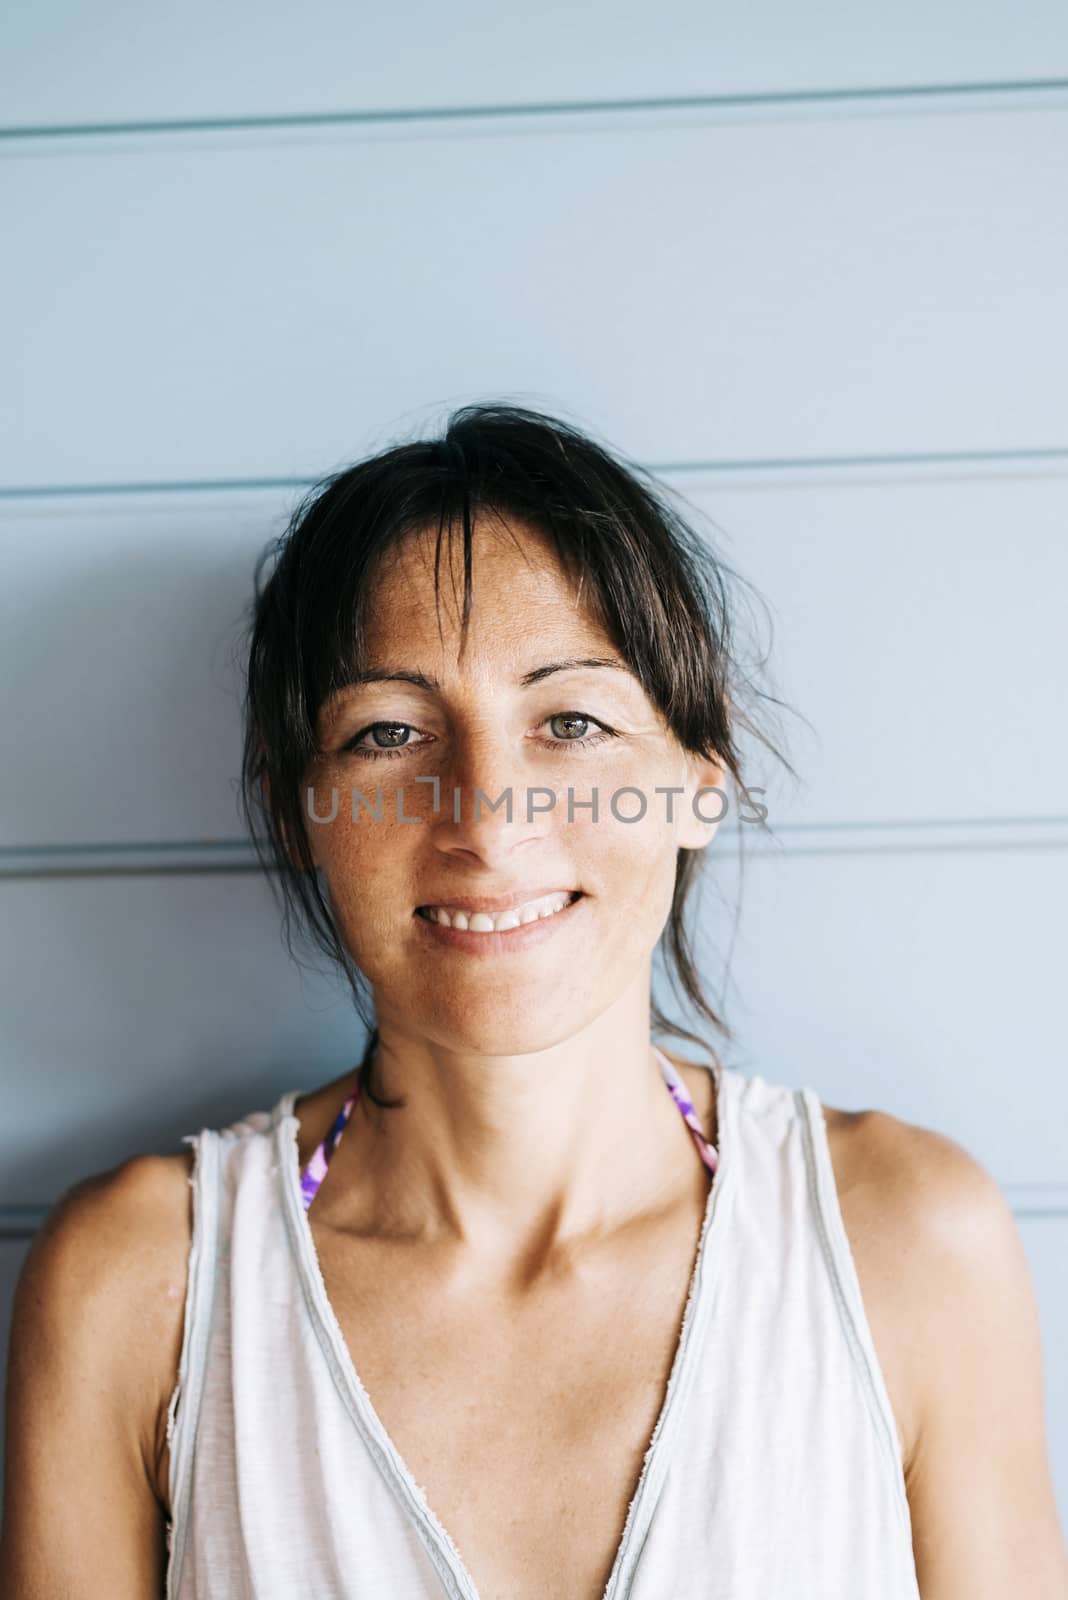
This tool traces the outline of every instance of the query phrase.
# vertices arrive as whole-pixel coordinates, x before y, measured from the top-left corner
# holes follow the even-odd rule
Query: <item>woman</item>
[[[327,481],[299,508],[253,609],[243,786],[250,825],[261,821],[286,912],[338,962],[372,1031],[360,1070],[225,1128],[188,1136],[181,1156],[135,1158],[68,1194],[36,1240],[20,1284],[13,1338],[4,1594],[204,1597],[561,1600],[882,1600],[1065,1596],[1068,1580],[1044,1443],[1039,1342],[1033,1291],[1012,1217],[993,1179],[955,1142],[880,1112],[850,1113],[724,1065],[699,1034],[672,1027],[651,1000],[653,954],[662,936],[686,995],[712,1028],[728,1032],[702,995],[681,914],[702,852],[715,833],[728,778],[744,804],[737,731],[760,732],[745,707],[722,569],[653,485],[572,427],[504,405],[459,411],[441,441],[402,445]],[[694,1039],[710,1060],[694,1065],[652,1046],[651,1028]]]

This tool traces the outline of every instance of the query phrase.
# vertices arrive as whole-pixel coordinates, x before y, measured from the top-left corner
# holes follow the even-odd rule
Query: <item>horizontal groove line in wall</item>
[[[755,856],[796,856],[859,854],[874,855],[909,852],[957,853],[962,852],[1019,851],[1068,848],[1068,817],[1052,816],[1031,818],[904,820],[884,822],[852,821],[772,824],[768,833],[752,825],[722,826],[712,849],[722,851],[722,840],[735,840],[744,828],[746,851]]]
[[[724,824],[711,848],[716,856],[736,855],[739,841],[750,859],[757,857],[794,858],[812,856],[859,855],[875,856],[902,853],[977,853],[1068,849],[1068,816],[918,821],[811,823],[782,823],[766,834],[752,826]],[[50,846],[11,846],[0,848],[0,882],[52,879],[142,877],[183,875],[254,874],[262,871],[251,842],[238,839],[209,841],[162,841],[157,844],[62,844]]]
[[[644,462],[645,470],[665,479],[707,476],[732,480],[766,476],[771,480],[786,475],[821,478],[853,473],[868,476],[908,477],[912,472],[953,471],[984,473],[998,470],[1041,469],[1068,470],[1068,446],[1026,449],[930,452],[814,457],[775,457],[723,460]],[[0,503],[77,498],[102,499],[141,495],[262,493],[306,490],[321,480],[314,476],[184,479],[0,486]],[[325,468],[322,477],[337,469]]]
[[[817,856],[861,855],[872,856],[891,854],[925,853],[942,854],[1016,852],[1032,850],[1047,850],[1054,851],[1068,849],[1068,836],[1060,839],[981,841],[958,840],[881,842],[877,844],[854,843],[832,844],[803,844],[785,847],[779,852],[767,847],[753,848],[751,856],[770,856],[777,853],[786,858]]]
[[[0,1239],[29,1239],[37,1230],[44,1219],[49,1207],[42,1205],[26,1206],[18,1205],[0,1206]]]
[[[88,856],[105,854],[146,853],[233,851],[252,853],[254,841],[244,838],[230,839],[184,840],[166,840],[143,842],[93,842],[57,843],[41,846],[0,846],[0,864],[9,859],[47,854],[61,857],[65,855]]]
[[[244,115],[228,117],[186,117],[120,121],[13,125],[0,128],[0,141],[8,142],[107,136],[260,131],[439,122],[478,121],[599,114],[833,106],[963,100],[979,97],[1057,93],[1068,88],[1068,79],[1056,77],[927,84],[756,91],[717,94],[521,102],[491,104]]]
[[[831,822],[803,821],[787,822],[778,825],[781,831],[802,835],[827,829],[839,832],[881,830],[925,830],[1006,829],[1010,828],[1033,829],[1040,827],[1068,828],[1068,814],[1052,814],[989,818],[960,817],[952,818],[872,820],[839,820]]]
[[[90,866],[64,865],[9,869],[5,866],[0,867],[0,882],[42,880],[58,878],[66,879],[176,876],[233,875],[257,873],[263,870],[256,862],[212,863],[208,862],[168,863],[160,861],[133,865],[117,864]]]
[[[1019,1218],[1047,1217],[1052,1218],[1068,1217],[1068,1182],[1000,1184],[1015,1216]],[[0,1239],[30,1239],[44,1220],[51,1206],[44,1204],[31,1206],[0,1206]]]

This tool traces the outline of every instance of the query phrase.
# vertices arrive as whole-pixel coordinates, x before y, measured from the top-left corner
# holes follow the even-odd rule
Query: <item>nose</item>
[[[456,736],[449,757],[441,773],[440,809],[435,822],[436,844],[449,852],[467,851],[492,863],[529,841],[545,836],[553,826],[554,798],[515,742],[494,732]]]

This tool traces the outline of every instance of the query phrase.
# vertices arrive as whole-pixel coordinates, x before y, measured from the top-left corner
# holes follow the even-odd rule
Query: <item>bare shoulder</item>
[[[959,1257],[978,1249],[984,1265],[989,1265],[989,1249],[999,1241],[1004,1249],[1015,1234],[1015,1224],[1005,1194],[987,1169],[959,1143],[947,1135],[878,1110],[846,1111],[825,1105],[823,1109],[840,1203],[857,1228],[861,1244],[868,1247],[867,1229],[877,1222],[880,1237],[894,1253],[948,1248]]]
[[[122,1597],[161,1592],[165,1565],[166,1503],[160,1492],[160,1425],[180,1351],[191,1212],[187,1178],[190,1155],[138,1155],[76,1184],[53,1206],[32,1242],[16,1283],[7,1363],[3,1506],[0,1534],[0,1596],[87,1594],[86,1575],[92,1573],[93,1592]]]
[[[994,1593],[1002,1562],[1033,1573],[1035,1594],[1055,1594],[1068,1575],[1053,1493],[1045,1435],[1041,1339],[1036,1298],[1024,1246],[1007,1197],[989,1171],[955,1139],[879,1110],[850,1112],[823,1106],[840,1207],[874,1341],[898,1425],[923,1594],[956,1593],[966,1581],[974,1594]]]
[[[917,1314],[927,1322],[942,1300],[936,1291],[940,1272],[955,1261],[960,1269],[989,1270],[992,1254],[1014,1256],[1015,1224],[1003,1193],[987,1170],[961,1145],[946,1135],[879,1110],[846,1111],[824,1104],[823,1109],[838,1198],[874,1340],[897,1419],[906,1467],[914,1456],[920,1425],[922,1342],[917,1335]]]
[[[191,1240],[192,1211],[189,1185],[194,1153],[187,1149],[177,1154],[135,1154],[109,1170],[91,1175],[70,1187],[49,1211],[32,1244],[26,1263],[32,1270],[77,1273],[103,1302],[111,1289],[121,1290],[147,1273],[153,1278],[166,1277],[168,1290],[176,1289],[166,1268],[178,1266],[184,1278],[186,1256]]]
[[[191,1149],[169,1155],[139,1154],[73,1185],[52,1207],[33,1240],[18,1280],[13,1318],[13,1357],[18,1323],[26,1323],[25,1345],[33,1334],[54,1344],[77,1345],[70,1355],[84,1370],[99,1373],[128,1404],[137,1451],[154,1492],[166,1510],[166,1478],[159,1473],[164,1454],[166,1411],[180,1358],[189,1252],[192,1238]]]

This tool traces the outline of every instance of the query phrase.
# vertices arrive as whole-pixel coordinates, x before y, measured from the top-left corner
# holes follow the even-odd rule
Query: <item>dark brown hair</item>
[[[684,749],[722,764],[743,800],[766,816],[742,777],[738,730],[748,733],[793,772],[754,718],[754,701],[782,704],[759,687],[736,645],[734,586],[751,587],[726,565],[650,474],[558,418],[507,403],[465,405],[451,414],[442,436],[399,444],[321,480],[302,499],[283,534],[264,549],[255,568],[255,595],[248,618],[244,745],[241,784],[242,811],[280,904],[287,947],[295,960],[293,928],[338,966],[349,982],[360,1018],[371,1031],[364,1060],[369,1065],[378,1038],[366,982],[339,936],[311,856],[301,796],[305,772],[319,751],[317,714],[326,697],[360,670],[364,619],[373,598],[373,573],[381,557],[407,535],[437,526],[436,595],[443,538],[462,532],[464,581],[462,635],[466,636],[471,599],[473,513],[536,525],[550,538],[560,561]],[[716,1033],[730,1040],[733,1032],[705,997],[684,915],[705,851],[678,850],[672,909],[662,938],[671,980]],[[653,1027],[712,1049],[710,1041],[665,1016],[653,996]]]

